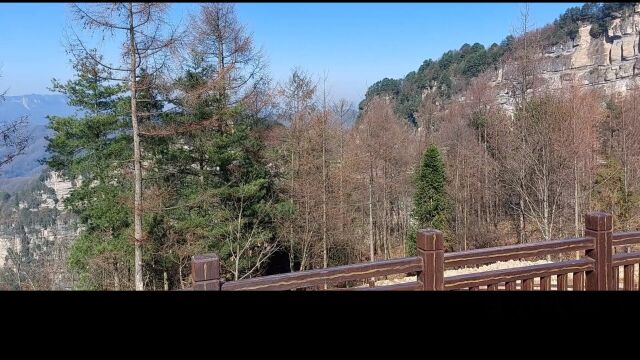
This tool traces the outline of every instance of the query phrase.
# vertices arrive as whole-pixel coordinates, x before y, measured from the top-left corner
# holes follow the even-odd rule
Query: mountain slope
[[[553,23],[532,31],[540,39],[543,51],[538,54],[541,75],[546,81],[543,86],[549,89],[559,89],[571,83],[602,89],[605,93],[624,92],[632,86],[640,70],[639,50],[640,24],[640,3],[586,3],[582,6],[570,8]],[[471,79],[484,74],[498,92],[496,100],[508,111],[513,111],[512,84],[518,81],[513,73],[514,65],[511,54],[517,39],[508,35],[500,44],[493,44],[487,48],[478,43],[471,45],[465,44],[458,50],[448,51],[436,60],[428,59],[415,71],[400,79],[383,79],[373,84],[367,91],[365,98],[359,106],[361,112],[375,96],[392,98],[396,112],[408,121],[415,124],[415,118],[427,95],[438,105],[454,100],[466,89]]]
[[[73,108],[67,104],[67,100],[65,96],[56,94],[46,95],[31,94],[20,96],[5,96],[3,102],[0,102],[0,120],[13,119],[21,116],[28,115],[32,125],[46,125],[48,122],[46,118],[47,115],[63,115],[73,113]]]

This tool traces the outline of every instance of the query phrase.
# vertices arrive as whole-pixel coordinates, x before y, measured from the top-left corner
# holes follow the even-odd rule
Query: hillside
[[[540,41],[542,52],[537,54],[541,76],[545,81],[541,86],[550,89],[559,89],[571,83],[600,89],[608,94],[619,92],[623,93],[630,88],[637,77],[640,66],[638,59],[638,38],[640,34],[640,5],[632,3],[587,3],[581,7],[570,8],[553,23],[532,31]],[[499,44],[495,43],[486,48],[480,43],[462,45],[460,49],[448,51],[437,60],[428,59],[415,71],[411,72],[401,79],[382,79],[370,87],[359,107],[361,112],[373,98],[380,96],[392,98],[397,114],[414,124],[416,116],[427,94],[436,99],[436,103],[443,104],[455,99],[465,90],[472,79],[481,76],[486,76],[497,92],[496,100],[508,111],[513,111],[513,95],[510,87],[515,81],[513,71],[515,64],[511,57],[516,39],[510,35]]]
[[[0,118],[5,119],[15,118],[21,116],[28,115],[33,126],[46,125],[48,121],[45,116],[55,114],[70,114],[74,111],[67,103],[66,96],[54,94],[48,95],[30,94],[19,96],[5,96],[3,102],[0,102]]]

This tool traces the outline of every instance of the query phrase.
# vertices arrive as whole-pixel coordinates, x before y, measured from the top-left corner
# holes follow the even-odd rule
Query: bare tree
[[[539,75],[540,67],[540,62],[538,58],[541,54],[542,47],[540,39],[539,32],[533,30],[529,5],[525,4],[520,13],[519,24],[513,29],[514,41],[508,56],[512,63],[512,73],[510,77],[511,83],[511,94],[515,100],[516,109],[525,109],[527,100],[535,91],[542,79]],[[523,198],[519,196],[517,207],[519,214],[519,234],[520,242],[525,242],[526,238],[526,220],[525,209],[526,205]],[[519,188],[524,188],[525,174],[524,162],[520,162],[521,166],[518,176],[520,180]],[[526,147],[525,133],[521,131],[519,140],[522,144],[521,149]]]
[[[369,103],[361,119],[351,131],[351,138],[348,142],[348,161],[347,168],[353,181],[349,193],[362,199],[360,207],[363,215],[362,224],[368,234],[368,259],[373,262],[378,254],[382,253],[383,258],[390,257],[391,228],[398,229],[399,216],[393,224],[390,215],[393,208],[401,209],[403,203],[410,200],[402,189],[409,187],[410,174],[415,164],[418,143],[412,135],[407,123],[399,120],[387,99],[379,98]],[[402,232],[396,230],[394,235],[400,235],[398,243],[403,243]]]
[[[0,120],[0,169],[12,161],[18,156],[24,154],[25,151],[32,142],[32,137],[27,132],[28,123],[28,117],[24,116],[16,120],[4,121]]]
[[[222,109],[240,104],[259,110],[264,107],[265,91],[269,82],[266,72],[266,65],[261,50],[255,49],[251,34],[247,34],[243,25],[239,23],[235,10],[234,4],[224,3],[211,3],[202,5],[199,15],[192,19],[189,27],[192,31],[189,44],[190,52],[195,58],[212,67],[210,80],[198,91],[205,92],[212,92],[217,95]]]
[[[149,87],[149,82],[140,81],[142,68],[147,70],[147,78],[158,76],[167,68],[169,57],[169,51],[174,49],[179,37],[175,29],[169,29],[165,17],[168,7],[166,3],[106,3],[102,4],[72,4],[72,10],[78,22],[86,29],[115,37],[120,36],[122,57],[119,65],[110,65],[97,56],[95,52],[88,50],[87,41],[81,39],[75,32],[69,43],[70,52],[78,59],[88,56],[102,67],[122,76],[111,79],[129,85],[131,118],[133,136],[135,189],[134,194],[135,290],[144,290],[142,255],[143,237],[142,230],[143,198],[142,151],[140,141],[140,117],[150,114],[142,114],[138,107],[139,98],[138,94]]]
[[[231,270],[234,280],[240,280],[249,277],[261,268],[260,267],[277,249],[277,244],[269,241],[270,234],[262,229],[261,226],[267,215],[267,211],[259,211],[253,224],[248,228],[244,226],[246,221],[244,217],[248,207],[247,200],[242,195],[234,200],[232,205],[237,213],[237,217],[235,221],[229,223],[229,234],[225,240],[230,250],[234,266]],[[240,263],[250,261],[247,271],[241,272]],[[251,262],[252,257],[255,262]]]
[[[323,257],[323,268],[327,268],[328,263],[327,228],[327,194],[328,190],[327,147],[327,133],[328,117],[327,98],[326,83],[327,77],[325,73],[323,80],[322,114],[321,119],[321,136],[322,158],[322,206],[323,210],[322,229]],[[327,284],[325,283],[323,288],[327,289]]]
[[[354,111],[352,103],[345,99],[340,99],[332,105],[332,115],[336,118],[338,130],[338,153],[337,157],[338,175],[338,188],[336,196],[338,197],[337,201],[338,205],[338,216],[339,230],[337,238],[343,243],[345,239],[346,215],[345,173],[346,175],[345,160],[345,136],[347,132],[346,123],[348,115]]]
[[[525,140],[519,141],[512,138],[513,154],[509,162],[507,173],[511,174],[512,178],[517,180],[508,182],[518,195],[524,205],[522,211],[527,217],[538,229],[545,240],[550,240],[554,233],[555,226],[562,208],[562,195],[566,188],[567,179],[573,178],[572,174],[574,158],[565,145],[572,143],[571,132],[571,127],[565,125],[570,115],[570,107],[563,97],[547,93],[530,100],[525,107],[517,113],[514,131],[510,135]]]
[[[309,188],[307,184],[308,180],[304,174],[305,156],[308,152],[305,148],[307,144],[305,139],[308,135],[307,128],[312,116],[316,111],[315,98],[317,86],[310,76],[300,69],[294,69],[287,81],[278,87],[278,95],[281,100],[279,115],[282,121],[287,127],[280,149],[287,161],[283,166],[286,179],[284,190],[292,205],[296,210],[291,219],[287,223],[288,231],[290,268],[293,272],[297,252],[300,256],[300,269],[304,269],[308,262],[309,252],[314,222],[308,220],[313,210],[308,202],[309,198],[308,193]]]
[[[11,120],[0,119],[0,168],[6,165],[23,153],[32,142],[32,138],[27,132],[29,123],[28,118],[29,117],[24,116]],[[5,90],[0,95],[0,102],[4,100]]]
[[[528,97],[538,88],[542,79],[539,75],[541,63],[539,59],[542,52],[542,44],[540,34],[540,30],[536,30],[531,18],[530,8],[527,2],[521,10],[518,24],[512,31],[515,41],[509,53],[509,57],[512,62],[514,72],[512,76],[512,94],[515,98],[516,102],[516,106],[524,106]]]
[[[596,197],[592,202],[593,206],[601,206],[606,208],[614,214],[616,223],[618,227],[635,228],[640,224],[640,218],[636,214],[635,208],[640,201],[638,197],[638,181],[640,177],[640,148],[638,144],[640,140],[640,112],[637,103],[640,99],[640,92],[636,82],[626,94],[614,94],[606,100],[604,121],[599,124],[602,141],[602,150],[598,158],[610,164],[603,167],[602,171],[607,172],[605,168],[609,168],[607,176],[599,181],[594,187]]]
[[[423,96],[417,116],[419,127],[418,131],[420,136],[419,140],[420,144],[420,152],[422,152],[426,149],[428,140],[433,136],[436,130],[436,119],[439,108],[438,103],[442,100],[437,97],[436,92],[430,91]]]

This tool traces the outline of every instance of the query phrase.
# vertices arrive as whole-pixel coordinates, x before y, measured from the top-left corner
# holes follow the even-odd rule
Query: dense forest
[[[63,204],[80,222],[80,234],[69,249],[67,265],[78,289],[119,290],[174,290],[190,286],[191,255],[214,252],[220,256],[224,279],[235,280],[282,272],[297,271],[405,256],[414,253],[416,230],[429,227],[444,231],[446,250],[453,251],[582,235],[584,211],[604,209],[613,213],[616,228],[634,229],[640,226],[640,147],[640,87],[612,97],[577,85],[560,92],[546,91],[535,60],[545,46],[571,38],[578,22],[593,22],[592,36],[601,36],[613,12],[627,11],[627,4],[588,4],[567,10],[555,23],[541,29],[531,29],[524,15],[517,31],[498,45],[466,44],[436,60],[429,59],[403,79],[384,79],[369,87],[354,124],[349,123],[355,108],[348,100],[332,98],[325,81],[296,68],[284,82],[272,83],[263,56],[239,21],[232,4],[204,3],[183,32],[166,24],[167,3],[73,5],[77,24],[96,34],[118,33],[122,42],[121,63],[109,63],[82,38],[72,38],[67,47],[76,72],[73,79],[63,82],[53,79],[52,89],[67,96],[71,105],[84,110],[75,116],[49,116],[48,167],[77,184]],[[496,90],[489,84],[486,73],[505,61],[513,62],[517,80],[514,84],[515,111],[508,113],[496,103]],[[30,200],[1,194],[1,206]],[[47,288],[46,280],[39,284],[11,284],[13,288]]]

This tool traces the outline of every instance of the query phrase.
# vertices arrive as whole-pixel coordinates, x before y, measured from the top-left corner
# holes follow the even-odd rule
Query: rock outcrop
[[[0,223],[0,266],[13,266],[10,262],[5,264],[5,259],[10,248],[19,253],[21,249],[26,244],[35,258],[41,256],[46,253],[52,267],[49,271],[56,271],[52,274],[54,289],[69,289],[69,275],[66,268],[68,250],[73,241],[78,237],[80,230],[75,216],[64,209],[63,202],[73,188],[73,184],[63,180],[56,172],[49,172],[41,185],[36,189],[28,189],[26,198],[18,200],[16,206],[3,208],[3,219]]]
[[[550,89],[560,89],[571,84],[595,88],[601,90],[606,94],[619,93],[625,93],[636,84],[640,85],[638,78],[640,74],[640,4],[637,4],[631,14],[612,20],[607,32],[599,38],[592,38],[590,34],[591,24],[585,24],[580,27],[576,38],[546,49],[540,56],[541,74],[544,81],[544,86]],[[512,79],[507,75],[509,64],[497,70],[493,76],[493,82],[498,88],[498,103],[509,111],[513,109],[513,99],[508,89]]]

